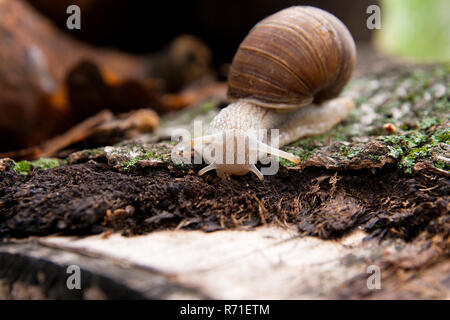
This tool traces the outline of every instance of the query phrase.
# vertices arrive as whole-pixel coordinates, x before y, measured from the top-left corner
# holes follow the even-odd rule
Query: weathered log
[[[283,161],[276,176],[269,176],[262,182],[250,175],[222,180],[213,173],[197,176],[200,165],[173,163],[170,156],[175,144],[164,140],[176,126],[190,128],[194,119],[209,119],[218,112],[218,103],[214,101],[198,105],[163,119],[164,125],[158,132],[94,150],[81,150],[70,155],[66,164],[44,171],[39,162],[14,163],[8,159],[0,161],[0,236],[4,238],[3,250],[21,238],[38,236],[40,246],[137,264],[169,274],[178,285],[194,288],[202,296],[223,298],[448,298],[450,184],[449,175],[449,99],[450,69],[445,65],[411,65],[384,59],[361,66],[344,94],[356,100],[356,109],[346,121],[322,136],[302,139],[284,148],[303,157],[299,167]],[[372,290],[367,284],[367,266],[379,266],[381,274],[381,290]],[[392,124],[396,129],[386,131],[385,124]]]
[[[442,242],[435,241],[432,246],[405,243],[396,239],[380,242],[376,239],[368,240],[365,233],[358,231],[337,241],[323,240],[311,237],[299,237],[296,229],[283,229],[272,226],[250,230],[207,233],[191,231],[164,231],[138,237],[124,238],[118,234],[82,237],[47,237],[0,246],[0,299],[150,299],[309,299],[382,298],[407,299],[448,299],[450,262],[441,255]],[[66,272],[71,264],[81,268],[79,289],[70,289],[66,283],[73,272]],[[370,278],[374,272],[374,267],[378,268],[380,288],[374,288],[374,283]]]

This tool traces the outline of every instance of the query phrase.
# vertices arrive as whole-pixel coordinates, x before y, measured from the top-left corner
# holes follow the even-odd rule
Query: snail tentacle
[[[199,171],[198,174],[200,176],[209,171],[216,169],[217,167],[215,162],[214,162],[210,164]]]
[[[196,137],[198,138],[191,139],[191,147],[194,147],[198,145],[201,145],[213,143],[219,143],[217,142],[221,141],[222,135],[221,133],[217,133],[217,134],[208,135],[204,136]]]
[[[253,172],[258,178],[261,182],[262,181],[264,180],[264,176],[261,172],[255,165],[256,164],[252,164],[249,169],[249,171]]]
[[[284,151],[280,149],[275,148],[269,145],[255,139],[254,143],[252,144],[256,147],[250,149],[250,151],[256,152],[260,153],[260,152],[271,155],[277,156],[281,158],[287,159],[295,164],[299,164],[300,163],[300,159],[299,157],[292,154]],[[248,138],[251,139],[253,138]]]

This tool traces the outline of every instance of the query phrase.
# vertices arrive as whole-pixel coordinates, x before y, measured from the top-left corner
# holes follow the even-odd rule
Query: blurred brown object
[[[56,94],[52,98],[52,104],[69,104],[72,111],[72,115],[77,122],[93,115],[103,109],[108,109],[115,113],[125,112],[134,109],[146,107],[151,107],[160,112],[169,107],[164,105],[161,101],[163,94],[162,85],[156,79],[121,79],[107,70],[102,71],[98,65],[88,60],[82,60],[69,70],[64,84]]]
[[[47,141],[41,144],[39,155],[33,157],[35,158],[55,156],[60,151],[66,148],[82,144],[82,148],[93,148],[106,145],[112,145],[124,140],[133,138],[143,132],[153,132],[159,125],[159,117],[152,109],[139,109],[115,116],[108,110],[104,110],[78,124],[66,132]]]
[[[159,117],[152,109],[139,109],[128,113],[115,116],[108,110],[104,110],[93,116],[79,123],[66,132],[50,139],[37,146],[15,151],[0,153],[0,158],[11,158],[15,160],[32,160],[44,157],[50,157],[54,156],[60,151],[66,148],[81,144],[85,147],[93,148],[104,145],[110,145],[126,139],[133,138],[143,132],[150,132],[156,129],[159,125]]]
[[[150,107],[162,110],[169,107],[160,101],[166,86],[177,89],[209,73],[208,63],[210,55],[208,48],[199,41],[189,36],[174,40],[173,44],[159,54],[145,57],[131,55],[112,50],[102,49],[86,45],[72,39],[56,28],[44,17],[35,12],[34,8],[21,0],[11,1],[0,0],[0,87],[0,151],[17,149],[35,145],[55,134],[66,130],[81,120],[94,114],[105,108],[112,108],[114,112],[125,112],[131,109]],[[175,85],[171,84],[173,69],[166,71],[161,66],[175,66],[190,75],[179,74],[179,80]],[[158,79],[165,76],[171,79]]]
[[[4,150],[33,145],[55,133],[70,127],[75,122],[68,116],[69,112],[67,105],[53,105],[49,103],[51,96],[56,92],[63,81],[68,69],[81,59],[86,58],[105,66],[120,77],[142,77],[142,63],[139,59],[113,51],[101,50],[96,50],[78,43],[65,36],[26,4],[21,1],[2,1],[0,3],[0,41],[2,45],[0,49],[0,115],[0,150]]]
[[[383,129],[385,130],[387,134],[391,134],[395,132],[396,132],[396,128],[395,125],[391,123],[388,123],[383,125]]]
[[[205,77],[211,78],[213,74],[211,70],[212,58],[212,54],[209,48],[201,41],[197,38],[187,34],[183,34],[178,36],[167,46],[155,54],[148,55],[148,72],[154,77],[164,80],[164,89],[169,92],[177,92],[185,86]]]
[[[191,106],[208,99],[213,98],[219,99],[221,101],[227,101],[228,99],[226,95],[227,89],[227,83],[223,82],[213,82],[199,86],[195,86],[187,88],[178,94],[167,94],[163,96],[163,100],[172,110],[176,110],[184,108],[187,106]]]
[[[104,71],[102,72],[97,65],[89,61],[83,60],[69,71],[65,85],[60,92],[53,96],[53,100],[64,100],[60,102],[54,101],[54,103],[68,103],[76,113],[77,119],[81,120],[94,114],[100,110],[107,108],[116,113],[149,106],[160,114],[186,107],[211,97],[221,97],[225,100],[226,84],[221,82],[215,82],[211,78],[204,81],[196,82],[192,79],[185,78],[186,83],[192,81],[192,85],[176,93],[165,93],[164,81],[159,78],[151,78],[139,80],[131,79],[120,80]],[[181,80],[183,67],[191,71],[185,74],[194,73],[194,67],[180,63],[178,75],[175,67],[161,68],[169,73],[173,71],[172,77],[178,76]],[[200,70],[196,70],[198,75],[203,74]],[[171,75],[167,74],[166,79],[170,79]]]

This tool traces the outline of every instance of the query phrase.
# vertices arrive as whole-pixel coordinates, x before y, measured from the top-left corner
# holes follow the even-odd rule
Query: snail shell
[[[333,15],[323,10],[307,6],[295,6],[280,11],[264,19],[253,28],[241,44],[232,62],[228,78],[228,95],[231,100],[243,100],[255,103],[266,107],[287,109],[296,108],[307,105],[312,102],[319,103],[338,96],[342,89],[349,81],[355,62],[356,51],[354,42],[350,33],[342,22]]]
[[[296,163],[300,162],[300,158],[277,148],[305,136],[324,133],[346,117],[355,104],[349,98],[337,97],[349,80],[355,64],[356,50],[352,36],[343,23],[330,13],[317,8],[305,6],[295,6],[283,10],[264,19],[253,28],[241,44],[232,62],[228,78],[228,97],[233,103],[223,109],[212,121],[204,136],[192,140],[192,146],[200,145],[206,146],[207,152],[201,156],[210,164],[201,170],[199,174],[215,169],[220,176],[245,174],[250,171],[255,173],[263,181],[263,174],[256,168],[254,159],[248,155],[256,149],[258,153],[256,160],[260,160],[260,152],[281,157]],[[245,161],[240,163],[236,154],[231,155],[231,162],[223,162],[212,154],[216,151],[221,154],[233,150],[240,140],[246,148],[237,155],[244,155]],[[254,130],[261,130],[279,129],[279,146],[269,145],[267,137],[256,136]]]

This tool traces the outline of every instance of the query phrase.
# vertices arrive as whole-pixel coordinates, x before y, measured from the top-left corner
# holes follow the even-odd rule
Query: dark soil
[[[339,237],[352,230],[359,227],[378,237],[397,236],[407,240],[412,239],[424,230],[431,235],[439,234],[447,239],[450,232],[449,202],[450,186],[449,179],[425,171],[408,176],[387,165],[380,169],[335,171],[312,167],[299,171],[282,168],[276,176],[268,176],[262,183],[251,175],[223,180],[211,174],[200,177],[193,172],[184,175],[175,169],[152,167],[138,175],[122,173],[106,164],[92,161],[85,163],[63,166],[47,170],[36,170],[25,176],[17,176],[11,169],[0,173],[0,237],[6,238],[59,233],[68,234],[88,234],[101,232],[110,229],[122,231],[126,235],[144,234],[156,230],[180,228],[210,231],[239,227],[251,228],[268,223],[297,225],[301,233],[326,239]]]

